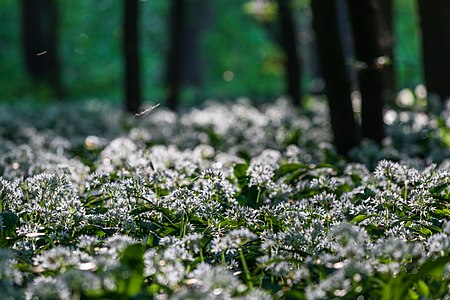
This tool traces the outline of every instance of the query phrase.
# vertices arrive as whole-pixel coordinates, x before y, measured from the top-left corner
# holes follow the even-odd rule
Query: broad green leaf
[[[418,300],[420,298],[418,294],[412,289],[408,289],[408,297],[410,297],[406,299],[410,299],[413,300]]]
[[[433,212],[436,214],[441,215],[445,217],[450,217],[450,209],[438,209]]]
[[[0,248],[12,247],[11,246],[20,238],[14,237],[0,237]]]
[[[235,176],[239,179],[240,178],[246,177],[246,173],[249,166],[247,164],[239,163],[241,164],[236,164],[233,171]]]
[[[123,290],[121,291],[129,296],[137,295],[140,292],[144,282],[143,272],[144,268],[144,264],[143,257],[145,250],[144,245],[140,244],[132,244],[125,248],[126,249],[122,252],[120,260],[122,264],[123,270],[122,274],[123,276],[120,281],[122,283],[120,286]]]
[[[155,235],[151,233],[150,235],[149,233],[147,240],[147,244],[149,247],[153,247],[154,245],[155,239]]]
[[[416,289],[419,293],[427,298],[429,297],[430,291],[428,286],[422,279],[418,279],[415,285]]]
[[[301,169],[302,170],[306,170],[310,168],[306,165],[298,163],[286,163],[281,165],[277,171],[277,176],[279,176],[280,177],[297,170]]]
[[[367,219],[377,216],[377,214],[367,215],[361,214],[363,215],[358,215],[353,218],[350,222],[354,224],[357,224]]]
[[[0,218],[2,226],[0,228],[0,236],[3,237],[12,237],[16,236],[16,229],[20,224],[19,219],[17,215],[11,212],[1,212],[0,214]]]
[[[130,211],[130,215],[135,216],[146,212],[151,211],[154,209],[154,206],[150,204],[145,204],[147,205],[144,205],[137,207]]]

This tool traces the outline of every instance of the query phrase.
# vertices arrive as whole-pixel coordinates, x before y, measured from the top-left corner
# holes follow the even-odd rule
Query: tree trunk
[[[450,96],[450,1],[446,0],[418,0],[419,8],[420,20],[422,31],[423,62],[424,68],[425,82],[429,96],[433,94],[437,95],[443,101]]]
[[[393,0],[378,0],[379,4],[379,25],[381,33],[381,47],[383,54],[388,58],[389,62],[385,66],[383,70],[383,74],[385,91],[385,97],[390,103],[394,102],[396,94],[396,86],[395,65],[394,50],[395,40],[393,24]]]
[[[187,1],[185,23],[183,27],[183,41],[182,45],[184,60],[183,58],[182,75],[183,75],[182,79],[185,83],[196,87],[200,87],[204,81],[206,63],[201,52],[201,43],[202,35],[211,25],[213,20],[212,13],[212,9],[210,0],[184,0]]]
[[[347,72],[347,67],[345,63],[340,31],[338,27],[337,9],[335,1],[323,0],[312,0],[311,7],[313,14],[313,27],[315,31],[319,58],[323,77],[326,83],[326,93],[328,100],[330,111],[332,128],[334,136],[334,142],[338,152],[343,155],[346,155],[350,149],[358,144],[357,125],[355,121],[351,100],[351,82]]]
[[[290,5],[290,1],[284,0],[277,0],[279,12],[279,18],[281,27],[280,44],[282,47],[286,57],[285,67],[287,88],[287,93],[291,99],[293,104],[297,106],[301,105],[301,98],[302,94],[301,89],[301,65],[298,52],[296,28],[292,15]]]
[[[139,112],[141,101],[140,69],[139,52],[139,36],[138,29],[139,27],[138,0],[123,0],[124,9],[123,32],[123,49],[125,64],[124,80],[125,90],[125,107],[128,112],[133,113]]]
[[[382,141],[384,134],[383,111],[384,101],[383,76],[382,72],[384,65],[379,59],[383,55],[379,41],[379,34],[376,10],[376,2],[373,0],[348,0],[348,5],[353,33],[355,53],[357,65],[359,89],[361,93],[362,101],[361,109],[362,129],[362,137],[370,139],[378,143]]]
[[[183,51],[182,47],[183,39],[183,26],[185,23],[185,15],[186,9],[185,4],[185,0],[172,0],[171,14],[170,19],[170,38],[167,63],[167,94],[166,103],[169,109],[176,111],[179,103],[179,100],[182,83],[182,79]]]
[[[50,89],[55,97],[61,99],[62,95],[60,64],[57,51],[58,37],[58,15],[57,2],[54,0],[21,0],[22,20],[22,35],[25,63],[27,70],[32,78],[34,83],[38,87],[43,85]]]

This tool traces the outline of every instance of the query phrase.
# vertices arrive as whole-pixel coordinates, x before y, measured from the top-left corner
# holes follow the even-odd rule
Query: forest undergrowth
[[[203,107],[177,114],[160,107],[139,116],[125,116],[117,107],[93,101],[81,105],[61,104],[43,108],[20,106],[0,107],[0,287],[3,299],[356,299],[449,299],[450,290],[450,104],[438,116],[411,110],[388,109],[385,113],[387,136],[382,146],[366,141],[352,151],[348,160],[334,151],[326,103],[316,100],[298,111],[283,99],[256,108],[248,100],[242,99],[233,103],[210,102]]]

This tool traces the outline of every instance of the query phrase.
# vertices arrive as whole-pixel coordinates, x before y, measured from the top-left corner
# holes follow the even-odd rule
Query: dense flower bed
[[[299,112],[280,99],[276,103],[257,109],[244,100],[229,104],[211,103],[202,109],[194,109],[179,116],[160,108],[139,117],[125,117],[117,109],[94,102],[77,107],[66,105],[37,110],[17,107],[0,109],[0,285],[3,299],[145,299],[149,296],[159,299],[265,299],[280,298],[303,299],[447,299],[450,295],[450,143],[448,139],[450,109],[444,110],[440,116],[430,116],[417,112],[387,111],[386,116],[390,136],[382,148],[366,142],[351,152],[355,162],[348,162],[336,154],[332,146],[326,106],[319,101]]]

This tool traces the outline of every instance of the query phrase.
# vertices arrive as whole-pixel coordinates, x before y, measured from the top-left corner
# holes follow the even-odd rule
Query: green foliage
[[[243,0],[217,0],[211,7],[211,15],[214,21],[209,24],[201,39],[201,56],[205,58],[205,82],[201,87],[186,86],[182,93],[183,103],[189,105],[198,104],[200,99],[216,98],[227,99],[247,95],[255,99],[272,99],[283,93],[283,54],[268,31],[248,14],[250,2]],[[121,21],[121,3],[113,0],[98,1],[94,5],[90,0],[70,1],[58,1],[60,14],[59,41],[59,51],[62,68],[62,79],[67,99],[101,98],[116,102],[122,101],[122,51],[120,41],[122,35],[120,27]],[[50,94],[46,88],[35,87],[26,75],[22,55],[20,35],[20,8],[17,1],[5,0],[0,3],[0,14],[3,28],[0,32],[0,37],[3,42],[0,48],[0,89],[2,93],[2,101],[11,101],[29,99],[47,102]],[[164,82],[165,64],[168,42],[168,18],[170,1],[159,0],[155,1],[140,1],[142,73],[143,77],[144,99],[161,101],[165,94]],[[409,0],[395,1],[396,18],[395,23],[396,41],[395,62],[398,78],[398,87],[413,87],[421,82],[421,67],[415,4]],[[308,26],[307,0],[292,1],[292,5],[302,27]],[[269,1],[268,14],[271,18],[276,17],[276,6],[273,1]],[[309,86],[312,79],[310,73],[306,70],[304,86]]]
[[[345,161],[334,152],[327,129],[329,125],[323,103],[318,100],[297,112],[287,101],[280,100],[259,109],[244,101],[231,104],[216,103],[178,115],[159,107],[142,118],[130,118],[121,114],[120,109],[92,103],[77,107],[68,105],[52,106],[43,111],[29,106],[0,110],[0,183],[0,288],[7,299],[93,299],[137,299],[160,298],[187,299],[359,299],[397,299],[446,298],[450,279],[450,191],[449,178],[448,149],[441,140],[439,118],[448,115],[448,108],[439,116],[424,117],[421,113],[402,114],[402,119],[411,118],[412,122],[391,123],[396,141],[377,148],[355,149],[358,157],[367,158],[372,151],[398,161],[382,159],[365,164]],[[428,128],[424,139],[418,139],[422,128]],[[414,149],[417,140],[422,146]],[[426,152],[433,145],[434,152]]]
[[[420,39],[420,30],[418,27],[419,22],[417,14],[418,10],[416,1],[404,0],[393,1],[394,5],[394,11],[396,19],[394,23],[395,41],[394,55],[397,80],[397,88],[412,88],[423,82]]]

